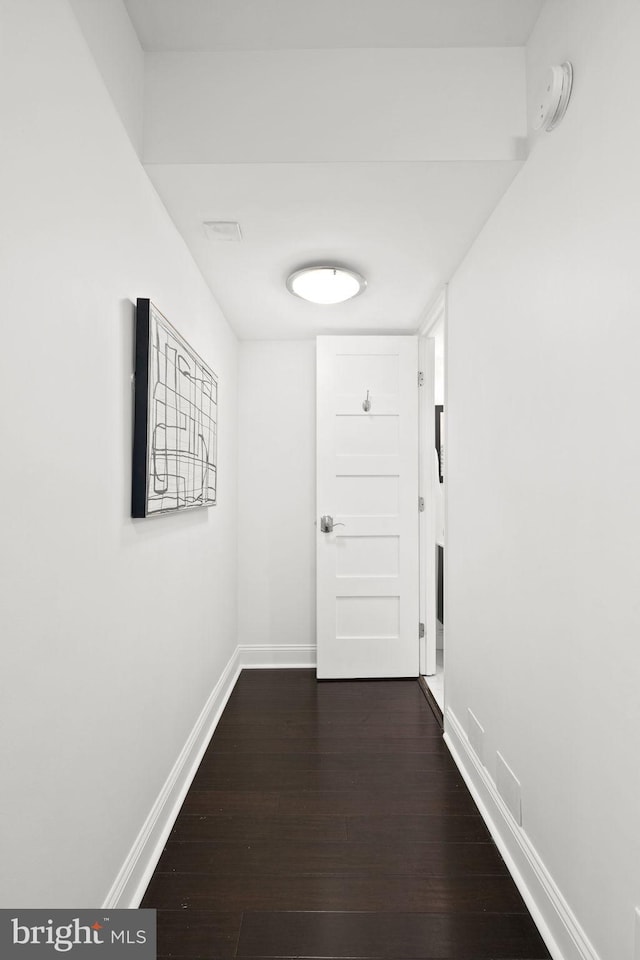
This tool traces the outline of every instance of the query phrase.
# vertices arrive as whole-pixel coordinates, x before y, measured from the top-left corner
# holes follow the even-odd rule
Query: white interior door
[[[318,678],[416,677],[419,671],[418,421],[417,342],[416,337],[366,336],[317,338],[317,618]]]

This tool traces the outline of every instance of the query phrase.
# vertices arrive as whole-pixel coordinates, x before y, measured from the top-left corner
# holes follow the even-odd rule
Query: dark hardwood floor
[[[244,670],[216,730],[141,905],[158,909],[158,957],[214,959],[232,958],[345,958],[397,960],[540,960],[550,957],[442,740],[442,732],[416,681],[316,682],[314,670]]]

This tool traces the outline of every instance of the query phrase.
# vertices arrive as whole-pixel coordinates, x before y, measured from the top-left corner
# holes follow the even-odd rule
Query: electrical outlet
[[[640,960],[640,908],[635,908],[635,935],[634,960]]]
[[[472,748],[481,764],[484,765],[484,729],[470,708],[468,710],[468,724],[467,735]]]
[[[522,826],[521,789],[521,784],[515,776],[500,753],[497,751],[496,785],[498,792],[518,825]]]

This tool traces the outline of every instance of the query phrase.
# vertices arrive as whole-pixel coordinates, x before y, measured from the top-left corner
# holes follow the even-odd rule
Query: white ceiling
[[[428,305],[448,279],[520,167],[516,161],[496,163],[198,164],[149,165],[148,172],[228,319],[241,339],[301,339],[321,333],[414,333]],[[299,266],[314,262],[341,262],[365,274],[369,288],[360,296],[342,305],[318,306],[293,297],[284,286],[287,275]],[[239,219],[244,237],[240,243],[207,240],[202,221]]]
[[[543,0],[124,0],[147,56],[143,163],[232,327],[242,339],[299,339],[332,332],[414,332],[429,306],[452,275],[527,156],[524,52],[502,48],[526,43]],[[290,295],[284,284],[290,271],[313,262],[340,263],[360,271],[369,282],[365,294],[342,305],[317,307]],[[204,235],[203,220],[240,221],[243,237],[240,243],[212,241]]]
[[[364,48],[519,46],[526,43],[543,4],[542,0],[384,0],[124,0],[144,49],[148,51],[197,51]]]

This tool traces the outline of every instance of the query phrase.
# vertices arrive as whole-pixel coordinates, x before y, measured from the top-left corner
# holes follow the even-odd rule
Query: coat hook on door
[[[367,390],[366,398],[363,402],[362,404],[362,408],[364,412],[369,412],[371,409],[371,402],[369,398],[369,394],[370,392],[371,391]]]

